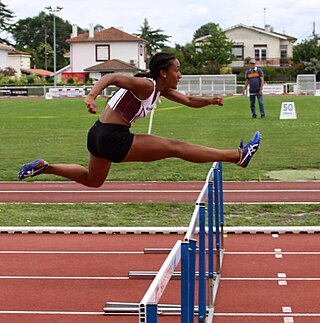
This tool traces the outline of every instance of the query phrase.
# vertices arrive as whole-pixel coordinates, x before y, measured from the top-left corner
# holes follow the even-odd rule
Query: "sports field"
[[[152,134],[169,137],[219,148],[236,148],[241,138],[247,141],[257,129],[262,133],[261,149],[247,169],[240,169],[234,165],[224,164],[224,180],[263,180],[272,179],[269,172],[288,170],[319,170],[320,162],[317,150],[319,142],[320,112],[319,105],[320,97],[292,96],[266,96],[265,101],[267,119],[251,119],[248,97],[226,97],[224,107],[212,106],[200,109],[187,108],[163,99],[157,107],[154,118]],[[0,101],[1,168],[0,180],[15,180],[21,164],[41,157],[52,163],[74,163],[87,164],[86,133],[96,118],[88,113],[82,99],[56,99],[52,100],[36,99],[12,99]],[[175,159],[169,159],[150,163],[130,163],[113,166],[108,180],[203,180],[210,164],[193,164]],[[279,120],[281,102],[285,101],[295,102],[298,118],[294,120]],[[132,128],[134,133],[147,133],[149,117],[135,123]],[[58,180],[57,176],[41,176],[41,180]],[[106,99],[98,99],[99,105],[103,107]]]
[[[317,149],[320,118],[319,97],[267,96],[265,100],[267,119],[251,119],[248,97],[226,97],[224,108],[213,106],[200,109],[188,108],[162,99],[155,112],[152,133],[155,134],[219,148],[236,148],[241,138],[247,141],[257,129],[262,133],[262,147],[246,170],[230,164],[224,163],[224,180],[257,180],[286,179],[319,179],[320,160]],[[96,118],[88,113],[82,99],[60,99],[48,100],[36,99],[18,99],[0,100],[1,128],[0,181],[17,180],[17,173],[22,163],[41,157],[52,163],[74,163],[87,164],[86,133]],[[0,206],[0,225],[100,225],[119,225],[124,226],[147,225],[183,225],[188,223],[194,205],[185,204],[173,205],[165,204],[153,205],[133,204],[123,208],[118,205],[72,206],[58,206],[12,205]],[[113,165],[108,180],[135,181],[181,181],[204,181],[211,164],[194,164],[174,159],[170,159],[149,163],[132,163]],[[319,205],[300,206],[258,206],[254,208],[250,205],[233,208],[226,205],[226,216],[229,225],[319,225]],[[281,102],[295,102],[298,118],[294,120],[279,120]],[[134,123],[132,130],[137,133],[147,133],[149,118]],[[53,176],[43,175],[33,180],[62,180]],[[98,99],[101,110],[106,99]],[[142,214],[142,218],[129,215]],[[306,214],[302,217],[297,215],[302,213]],[[122,208],[125,214],[119,213]]]

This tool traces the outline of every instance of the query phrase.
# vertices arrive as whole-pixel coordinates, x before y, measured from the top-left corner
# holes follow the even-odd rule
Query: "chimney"
[[[89,25],[89,38],[94,38],[94,30],[93,25],[91,22]]]
[[[265,24],[265,31],[268,32],[273,32],[273,27],[271,25],[267,24],[266,26]]]
[[[78,33],[77,35],[78,28],[76,24],[73,24],[72,26],[72,30],[71,39],[73,37],[77,37]]]

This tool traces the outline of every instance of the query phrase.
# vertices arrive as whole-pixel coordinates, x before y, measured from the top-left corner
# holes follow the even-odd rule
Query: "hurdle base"
[[[139,315],[139,303],[112,302],[106,302],[104,309],[104,315],[129,315],[127,316],[134,315]],[[159,304],[158,307],[158,315],[162,315],[164,316],[166,315],[177,316],[181,315],[181,305],[171,304]],[[198,306],[195,306],[194,311],[195,315],[198,315]],[[209,307],[206,311],[208,316],[210,310]]]
[[[129,271],[128,275],[129,279],[151,279],[155,277],[158,273],[157,271]],[[180,271],[176,271],[172,274],[171,279],[174,280],[179,280],[181,277],[181,273]],[[195,274],[196,279],[198,279],[199,275],[199,274],[197,271]],[[215,272],[214,271],[214,276],[216,276],[219,274]],[[208,277],[208,272],[206,272],[206,277]]]

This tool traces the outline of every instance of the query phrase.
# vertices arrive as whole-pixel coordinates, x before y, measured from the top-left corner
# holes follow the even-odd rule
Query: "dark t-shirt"
[[[254,70],[250,69],[246,71],[246,78],[249,82],[249,91],[250,93],[254,93],[259,92],[261,84],[261,81],[260,77],[264,77],[264,73],[263,72],[260,68],[256,67]]]

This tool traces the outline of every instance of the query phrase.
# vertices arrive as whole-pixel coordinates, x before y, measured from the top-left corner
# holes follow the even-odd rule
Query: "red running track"
[[[195,202],[204,182],[106,182],[103,186],[98,189],[88,188],[73,182],[0,182],[0,203],[12,202],[53,203],[60,203],[95,202],[99,203],[122,202]],[[224,199],[226,203],[320,203],[320,181],[296,182],[268,182],[224,182]]]
[[[139,302],[150,284],[152,279],[129,279],[128,271],[158,271],[167,255],[144,253],[144,248],[171,248],[177,239],[184,238],[178,235],[74,235],[0,234],[0,241],[0,322],[71,322],[96,322],[127,323],[138,322],[138,316],[104,316],[103,309],[105,302]],[[225,250],[220,285],[216,301],[214,323],[242,322],[251,323],[297,323],[320,322],[320,275],[319,271],[320,259],[319,234],[249,235],[230,234],[225,237]],[[179,304],[179,281],[173,280],[169,284],[161,300],[161,304]],[[181,321],[178,316],[160,316],[159,323],[175,323]]]
[[[98,322],[125,323],[138,322],[137,316],[103,316],[103,307],[106,301],[123,302],[139,302],[150,284],[151,280],[128,279],[128,271],[158,271],[166,255],[143,253],[144,248],[172,248],[176,240],[184,237],[176,235],[77,235],[0,234],[0,322]],[[319,234],[282,235],[278,236],[266,235],[228,235],[225,241],[225,253],[221,280],[215,310],[215,323],[244,322],[264,323],[269,322],[299,323],[320,322],[320,304],[318,298],[320,293],[319,256]],[[195,202],[203,183],[198,182],[186,183],[125,183],[107,182],[100,190],[88,189],[74,183],[60,182],[49,183],[33,182],[1,183],[0,202],[118,202],[157,201]],[[225,202],[280,202],[284,203],[295,202],[319,203],[319,182],[248,182],[242,183],[224,182]],[[179,304],[179,281],[171,281],[160,303]],[[174,323],[180,321],[179,317],[159,317],[159,323]]]
[[[320,274],[319,270],[320,262],[320,255],[319,234],[276,235],[233,235],[226,238],[226,250],[223,261],[222,276],[217,297],[215,309],[215,323],[234,323],[238,322],[245,323],[274,323],[278,322],[287,323],[295,323],[320,322]]]

